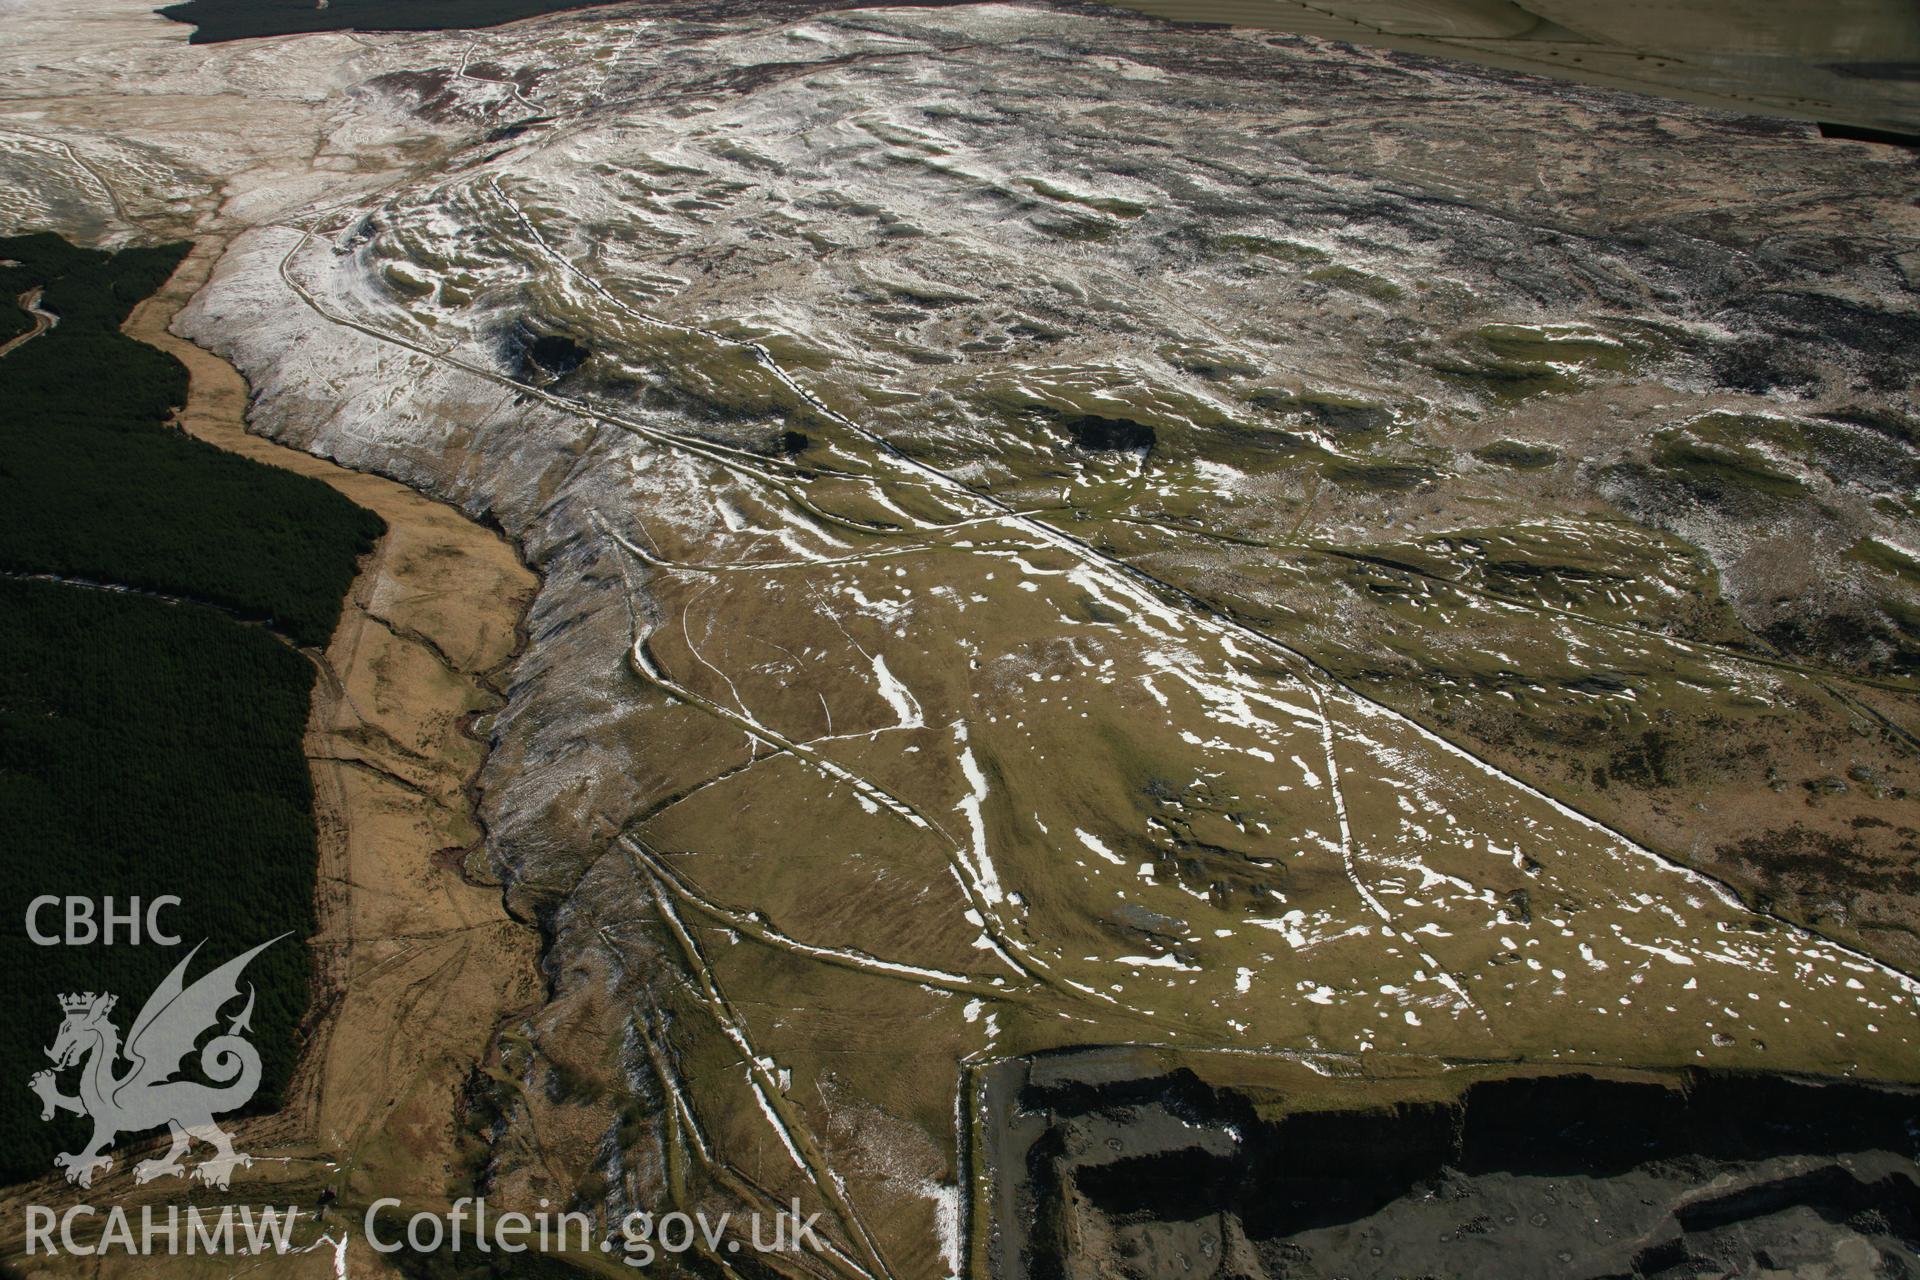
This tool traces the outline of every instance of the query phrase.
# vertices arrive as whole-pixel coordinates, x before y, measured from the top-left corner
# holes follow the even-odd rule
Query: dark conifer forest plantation
[[[0,735],[0,812],[5,812],[4,910],[18,923],[41,895],[148,902],[169,893],[183,900],[159,919],[180,945],[39,946],[19,927],[6,933],[0,1015],[15,1032],[0,1045],[0,1156],[11,1179],[48,1173],[53,1153],[74,1148],[88,1122],[68,1115],[49,1125],[23,1082],[41,1068],[61,1015],[53,993],[110,990],[121,998],[114,1018],[123,1028],[190,947],[205,941],[190,979],[261,940],[292,934],[253,962],[244,978],[257,992],[252,1023],[264,1070],[255,1108],[274,1106],[292,1071],[307,1003],[316,857],[310,773],[301,747],[318,653],[332,633],[358,560],[384,533],[383,521],[318,482],[224,452],[182,433],[169,420],[187,398],[188,372],[172,357],[119,332],[131,307],[161,286],[187,252],[186,244],[105,252],[77,248],[50,234],[0,239],[0,341],[33,330],[27,300],[58,320],[0,358]],[[60,932],[61,909],[48,906],[37,917],[42,932]]]

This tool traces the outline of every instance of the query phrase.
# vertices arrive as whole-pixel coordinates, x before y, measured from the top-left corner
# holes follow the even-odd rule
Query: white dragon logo
[[[226,1033],[209,1039],[198,1055],[200,1070],[211,1083],[177,1078],[202,1035],[217,1025],[222,1007],[239,995],[239,977],[245,966],[278,937],[238,956],[186,986],[183,977],[199,946],[195,946],[150,996],[121,1043],[120,1032],[108,1018],[118,997],[107,993],[60,996],[65,1018],[47,1055],[55,1065],[34,1075],[28,1084],[43,1102],[43,1121],[64,1110],[93,1119],[93,1137],[78,1151],[53,1157],[70,1183],[89,1188],[95,1174],[110,1169],[112,1158],[107,1152],[121,1134],[135,1134],[167,1125],[171,1135],[171,1148],[161,1157],[141,1161],[133,1168],[136,1183],[167,1175],[188,1176],[181,1159],[195,1138],[212,1146],[215,1152],[192,1169],[190,1175],[209,1186],[226,1190],[234,1168],[251,1164],[251,1157],[234,1151],[229,1136],[214,1123],[213,1115],[239,1109],[251,1099],[259,1084],[262,1065],[257,1049],[239,1034],[248,1029],[255,996],[249,984],[245,1007],[231,1019]],[[77,1096],[60,1094],[56,1073],[80,1062]],[[129,1067],[116,1075],[122,1057]]]

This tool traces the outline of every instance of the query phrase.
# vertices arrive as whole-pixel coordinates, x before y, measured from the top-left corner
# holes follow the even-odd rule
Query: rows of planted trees
[[[114,255],[71,247],[55,236],[0,238],[0,297],[44,289],[40,305],[60,322],[0,360],[0,405],[7,406],[0,442],[0,570],[57,573],[193,597],[269,623],[303,645],[325,645],[353,575],[356,560],[384,531],[380,520],[320,482],[238,457],[165,426],[186,395],[187,372],[172,356],[122,335],[118,328],[134,304],[164,283],[187,247],[133,248]]]
[[[25,1082],[47,1062],[64,991],[115,991],[121,1030],[191,945],[206,940],[195,974],[266,938],[292,933],[248,968],[256,996],[251,1037],[263,1055],[264,1083],[255,1105],[272,1106],[290,1076],[307,999],[315,860],[311,783],[301,744],[316,668],[297,646],[325,645],[360,557],[385,530],[381,521],[321,483],[216,450],[169,425],[187,395],[187,371],[170,356],[118,332],[130,308],[165,282],[188,248],[184,244],[101,253],[37,234],[0,241],[0,341],[33,328],[17,300],[35,290],[58,323],[0,357],[0,743],[0,906],[6,913],[0,1011],[0,1168],[9,1180],[49,1172],[53,1153],[77,1148],[89,1123],[68,1115],[46,1123]],[[149,902],[165,894],[182,899],[161,920],[181,945],[37,945],[25,927],[29,903],[43,895]],[[59,933],[62,912],[45,908],[37,919],[42,933]]]

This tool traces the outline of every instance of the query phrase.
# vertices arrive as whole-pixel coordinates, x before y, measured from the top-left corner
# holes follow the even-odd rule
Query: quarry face
[[[542,929],[545,999],[503,1033],[498,1087],[475,1091],[485,1182],[502,1201],[549,1197],[615,1220],[631,1208],[806,1205],[827,1244],[795,1271],[880,1277],[976,1273],[1006,1230],[1007,1125],[980,1082],[1009,1060],[1117,1046],[1286,1108],[1357,1109],[1428,1095],[1462,1062],[1590,1072],[1765,1071],[1910,1082],[1915,1076],[1914,808],[1920,620],[1913,378],[1920,229],[1908,152],[1820,139],[1807,127],[1263,33],[1189,30],[1094,10],[1009,5],[772,15],[643,4],[552,16],[493,30],[151,47],[137,6],[97,19],[124,76],[27,37],[7,58],[67,86],[54,104],[0,118],[5,221],[233,238],[176,328],[247,375],[255,431],[418,488],[506,531],[542,579],[480,781],[486,862],[513,912]]]

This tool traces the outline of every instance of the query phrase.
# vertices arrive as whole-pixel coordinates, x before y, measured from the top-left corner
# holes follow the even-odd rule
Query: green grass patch
[[[1489,464],[1517,470],[1534,470],[1552,466],[1560,459],[1559,451],[1550,446],[1506,439],[1476,448],[1472,452],[1474,457]]]
[[[1481,326],[1462,345],[1458,353],[1427,361],[1436,374],[1500,406],[1510,407],[1537,395],[1571,393],[1587,385],[1589,373],[1624,374],[1632,372],[1646,347],[1583,327],[1494,323]]]
[[[1477,338],[1497,359],[1524,364],[1561,363],[1617,372],[1630,370],[1632,353],[1626,345],[1596,333],[1551,327],[1504,324],[1490,324],[1480,327]]]
[[[1487,399],[1497,406],[1510,407],[1538,395],[1565,393],[1580,389],[1581,381],[1550,365],[1484,358],[1470,361],[1445,359],[1430,364],[1436,375]]]
[[[1920,561],[1900,549],[1873,538],[1862,538],[1847,551],[1848,558],[1913,585],[1920,586]]]
[[[1359,294],[1381,302],[1389,302],[1403,297],[1405,292],[1400,286],[1385,278],[1344,265],[1336,264],[1317,268],[1308,273],[1309,279]]]
[[[1248,234],[1233,233],[1212,236],[1213,244],[1222,249],[1294,263],[1326,263],[1330,256],[1316,247],[1291,241],[1279,240]]]
[[[1360,463],[1341,460],[1328,463],[1323,470],[1329,479],[1344,486],[1380,492],[1407,492],[1437,481],[1440,472],[1424,465],[1405,463]]]
[[[1147,207],[1136,202],[1116,197],[1098,197],[1081,195],[1059,187],[1040,179],[1027,178],[1021,180],[1027,187],[1045,198],[1059,202],[1074,204],[1126,219],[1138,218],[1148,212]]]
[[[1805,491],[1797,479],[1774,469],[1757,452],[1705,445],[1677,435],[1659,442],[1654,451],[1655,464],[1690,487],[1713,490],[1741,490],[1773,497],[1792,497]]]
[[[1384,406],[1358,399],[1330,393],[1307,391],[1297,393],[1272,389],[1261,389],[1248,394],[1249,402],[1263,409],[1289,415],[1323,428],[1342,438],[1370,435],[1390,427],[1394,421],[1394,413]]]

